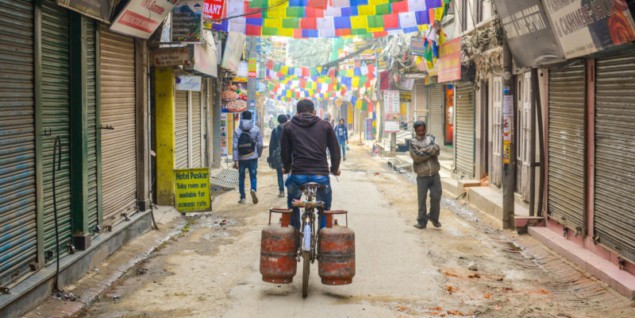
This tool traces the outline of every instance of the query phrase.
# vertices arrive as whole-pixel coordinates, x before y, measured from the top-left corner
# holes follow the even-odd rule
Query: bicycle
[[[315,227],[315,209],[322,213],[324,209],[324,201],[317,201],[317,196],[318,190],[324,188],[321,184],[310,182],[301,186],[305,199],[302,201],[296,201],[292,203],[293,207],[304,209],[301,218],[300,243],[298,254],[298,260],[301,260],[303,264],[302,283],[302,294],[305,299],[308,295],[308,284],[310,272],[310,264],[314,263],[317,258],[318,237],[317,232],[319,227]]]

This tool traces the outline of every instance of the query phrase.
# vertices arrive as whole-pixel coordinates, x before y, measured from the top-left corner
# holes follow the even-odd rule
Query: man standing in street
[[[425,122],[417,120],[414,124],[416,138],[412,140],[410,147],[410,154],[413,160],[413,169],[417,176],[418,214],[416,228],[421,229],[426,228],[429,219],[436,228],[442,227],[439,221],[440,211],[440,203],[442,192],[442,187],[439,174],[440,166],[438,159],[440,148],[436,142],[436,138],[433,135],[425,133],[427,128]],[[430,214],[427,213],[427,196],[428,190],[430,193]]]
[[[297,107],[297,113],[282,129],[281,152],[284,173],[291,173],[287,179],[286,183],[288,194],[288,208],[293,208],[293,214],[291,223],[296,229],[300,229],[300,214],[299,209],[292,206],[293,200],[299,200],[302,194],[300,187],[309,182],[320,183],[324,188],[318,191],[317,199],[325,203],[324,210],[330,210],[332,195],[329,176],[330,172],[336,176],[340,175],[339,165],[341,157],[337,140],[335,133],[330,123],[316,116],[313,102],[305,99],[298,102]],[[320,228],[325,227],[325,219],[320,213]],[[331,164],[330,169],[326,156],[328,150],[330,154]]]
[[[270,138],[269,147],[269,153],[268,162],[271,168],[276,170],[277,174],[279,191],[279,197],[283,197],[285,196],[283,180],[282,163],[281,155],[280,142],[282,135],[282,131],[284,124],[288,121],[287,115],[281,114],[277,118],[279,125],[273,130]]]
[[[245,184],[246,170],[249,170],[251,188],[250,193],[254,204],[258,204],[257,191],[257,174],[258,158],[262,155],[263,147],[263,142],[260,129],[255,125],[252,119],[252,113],[249,111],[244,111],[241,115],[241,119],[239,127],[234,131],[233,140],[233,152],[234,168],[239,170],[239,184],[240,200],[237,202],[244,205],[246,196],[245,189]]]
[[[345,123],[344,119],[340,119],[338,125],[334,128],[335,130],[336,136],[340,146],[342,154],[343,160],[344,161],[346,161],[346,147],[348,143],[348,131],[347,126]]]

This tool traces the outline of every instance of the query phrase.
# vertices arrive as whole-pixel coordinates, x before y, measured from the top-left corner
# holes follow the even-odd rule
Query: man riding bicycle
[[[330,210],[332,195],[329,176],[329,172],[336,176],[340,175],[339,167],[341,156],[338,141],[330,124],[316,116],[313,102],[305,99],[298,102],[297,107],[297,114],[283,127],[281,143],[281,155],[284,173],[291,173],[285,184],[287,188],[288,208],[293,208],[293,212],[291,223],[296,229],[300,229],[300,210],[292,207],[292,202],[301,198],[302,193],[301,186],[307,183],[312,182],[320,184],[322,188],[318,193],[317,199],[324,202],[324,210]],[[324,227],[326,222],[324,217],[320,213],[320,228]],[[329,170],[326,152],[330,151],[331,165]]]

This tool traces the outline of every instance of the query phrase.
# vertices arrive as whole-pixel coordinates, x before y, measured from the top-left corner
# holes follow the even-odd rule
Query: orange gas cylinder
[[[265,282],[276,283],[291,283],[296,273],[297,262],[296,257],[297,248],[296,245],[296,231],[293,227],[289,226],[291,217],[292,209],[270,209],[269,226],[262,230],[261,242],[260,265],[260,271]],[[271,224],[271,213],[282,213],[281,224]]]
[[[323,284],[332,285],[339,285],[350,284],[355,274],[355,234],[348,226],[348,221],[346,227],[338,225],[336,220],[333,220],[333,215],[338,214],[342,214],[346,215],[347,211],[325,211],[326,219],[326,227],[319,230],[318,263],[318,271]]]

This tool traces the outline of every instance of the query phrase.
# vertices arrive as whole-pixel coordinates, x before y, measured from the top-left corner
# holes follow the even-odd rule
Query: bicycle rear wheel
[[[311,258],[310,251],[302,251],[303,272],[302,283],[302,295],[305,299],[308,295],[308,288],[310,269]]]

